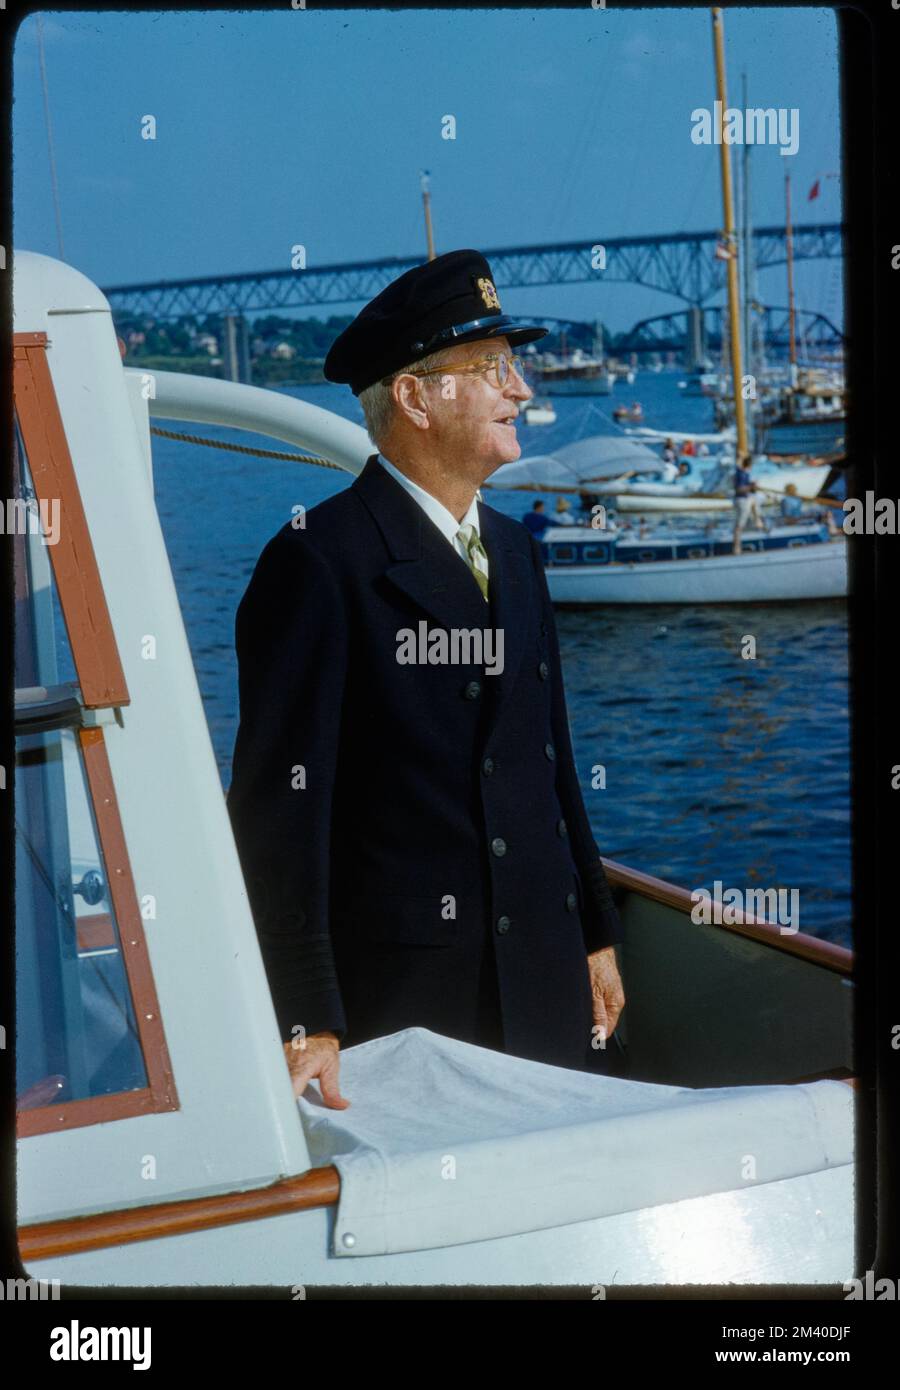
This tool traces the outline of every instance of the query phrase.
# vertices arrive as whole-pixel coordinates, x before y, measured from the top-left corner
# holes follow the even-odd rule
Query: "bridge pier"
[[[707,358],[704,311],[701,306],[695,304],[689,306],[686,312],[686,339],[685,356],[687,368],[692,371],[700,369]]]
[[[244,384],[252,384],[252,373],[250,353],[248,324],[245,315],[238,313],[229,313],[222,316],[222,338],[223,376],[227,380]]]

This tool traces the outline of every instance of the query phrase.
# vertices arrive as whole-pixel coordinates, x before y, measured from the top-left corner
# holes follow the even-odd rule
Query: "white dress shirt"
[[[405,475],[380,453],[377,456],[379,462],[386,470],[414,499],[434,524],[454,547],[462,559],[468,564],[467,554],[462,541],[456,535],[461,526],[469,524],[473,526],[480,539],[480,529],[477,503],[482,498],[478,489],[462,521],[458,521],[454,515],[432,495]]]

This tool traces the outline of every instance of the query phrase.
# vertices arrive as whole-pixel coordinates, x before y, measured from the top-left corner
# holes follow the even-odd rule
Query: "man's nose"
[[[534,393],[522,377],[515,371],[511,371],[504,394],[516,400],[527,400],[531,399]]]

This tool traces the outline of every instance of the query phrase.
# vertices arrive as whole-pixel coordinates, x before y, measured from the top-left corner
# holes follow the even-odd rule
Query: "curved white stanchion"
[[[266,435],[319,454],[355,475],[359,473],[375,447],[362,427],[321,408],[270,389],[183,373],[164,371],[143,372],[138,369],[126,368],[126,376],[153,377],[155,393],[148,398],[150,417],[219,425]]]

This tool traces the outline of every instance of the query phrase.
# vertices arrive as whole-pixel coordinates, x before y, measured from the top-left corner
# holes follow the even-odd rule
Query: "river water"
[[[615,608],[559,612],[557,617],[574,747],[589,816],[601,854],[688,887],[798,889],[800,931],[850,946],[850,837],[847,619],[843,602],[776,605]],[[260,551],[300,502],[307,508],[349,484],[349,474],[253,457],[153,437],[157,503],[224,786],[228,785],[237,718],[237,676],[233,642],[234,614]],[[633,386],[619,384],[612,398],[556,400],[557,425],[519,429],[524,454],[541,452],[587,433],[617,432],[608,414],[615,404],[641,400],[646,424],[659,429],[712,429],[710,402],[681,398],[678,372],[641,373]],[[345,388],[327,385],[289,388],[288,393],[362,422],[357,403]],[[206,437],[276,449],[275,442],[223,428],[157,422]],[[535,494],[489,491],[488,503],[517,518],[531,507]],[[747,635],[755,637],[756,659],[741,656]]]

